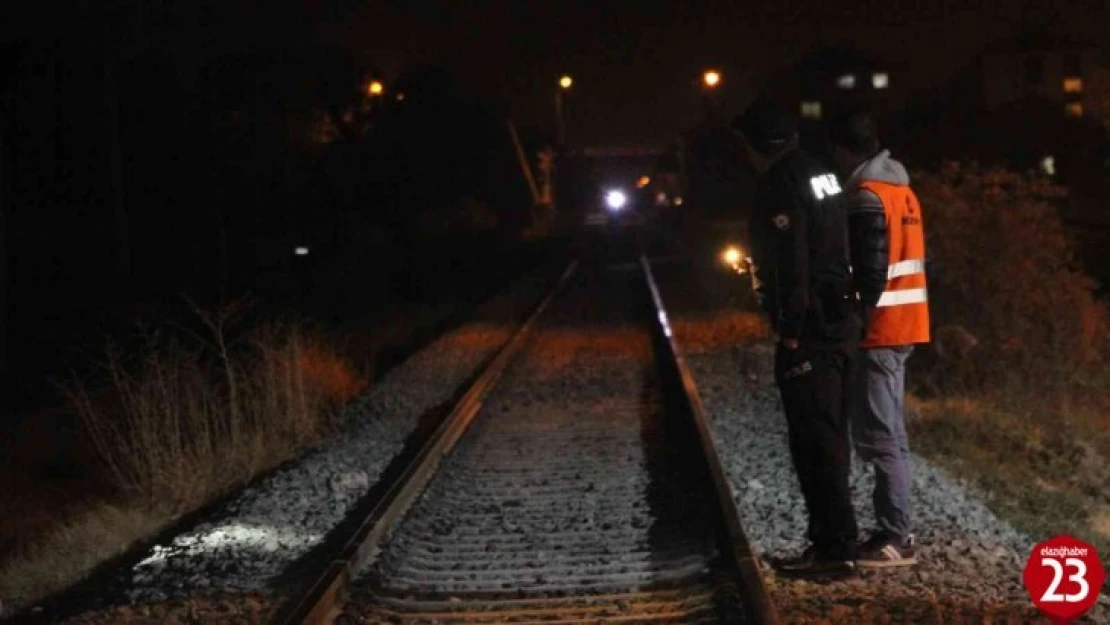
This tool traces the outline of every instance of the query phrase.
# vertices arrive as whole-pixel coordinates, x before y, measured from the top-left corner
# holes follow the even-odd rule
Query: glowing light
[[[1065,93],[1082,93],[1083,87],[1082,78],[1078,77],[1066,77],[1063,81],[1063,89]]]
[[[853,74],[846,74],[838,77],[836,83],[839,88],[844,89],[853,89],[856,85],[856,76]]]
[[[605,201],[609,208],[614,211],[619,211],[623,209],[627,202],[627,197],[623,191],[617,190],[611,190],[606,195]]]
[[[1043,158],[1041,162],[1041,169],[1044,174],[1048,176],[1056,176],[1056,168],[1054,156],[1048,155]]]
[[[1082,103],[1076,102],[1072,102],[1065,105],[1065,115],[1069,117],[1083,117],[1083,107]]]
[[[563,89],[569,89],[573,84],[573,80],[571,76],[567,75],[562,75],[559,80],[559,86]]]
[[[374,97],[382,95],[384,92],[384,86],[382,82],[374,80],[369,83],[367,87],[367,91],[369,95]]]
[[[683,203],[683,198],[680,196],[674,198],[674,205],[677,206],[681,206]]]
[[[889,75],[884,72],[877,72],[872,75],[872,85],[874,89],[886,89],[889,85]]]
[[[710,88],[716,88],[720,83],[722,78],[720,72],[713,70],[708,70],[703,73],[703,81],[704,85]]]
[[[404,93],[400,92],[396,94],[396,100],[399,101],[404,101],[406,97]]]
[[[723,261],[727,264],[732,265],[738,264],[742,258],[742,254],[739,248],[733,246],[729,246],[723,251],[721,256]]]
[[[815,101],[806,101],[801,103],[800,110],[802,117],[807,119],[818,120],[822,119],[822,107],[821,102]]]
[[[667,204],[668,197],[665,192],[659,191],[656,196],[656,204],[661,206]]]
[[[309,255],[309,248],[305,246],[297,246],[294,250],[295,255],[300,256],[305,256]]]
[[[638,179],[637,186],[639,188],[643,188],[650,184],[651,180],[649,176],[642,176]]]
[[[672,331],[669,322],[668,318],[665,311],[660,310],[658,313],[658,318],[661,326],[666,337],[672,337]]]
[[[721,261],[726,265],[739,274],[747,274],[751,261],[738,246],[730,245],[725,248],[721,254]]]

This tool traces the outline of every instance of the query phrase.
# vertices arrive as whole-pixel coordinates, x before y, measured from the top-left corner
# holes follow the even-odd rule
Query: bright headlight
[[[627,197],[623,191],[617,190],[610,190],[605,197],[606,204],[612,211],[619,211],[624,208],[627,202]]]

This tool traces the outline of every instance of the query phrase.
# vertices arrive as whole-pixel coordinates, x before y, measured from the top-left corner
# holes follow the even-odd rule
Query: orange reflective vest
[[[925,247],[923,221],[918,199],[909,187],[882,182],[865,180],[858,187],[872,192],[880,198],[885,211],[889,246],[888,281],[873,313],[867,335],[861,345],[865,347],[894,346],[929,342],[930,338],[925,267]]]

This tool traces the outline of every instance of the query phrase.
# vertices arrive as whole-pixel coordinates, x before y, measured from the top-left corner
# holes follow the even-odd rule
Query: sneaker
[[[784,577],[814,580],[834,580],[855,577],[858,573],[855,563],[851,560],[827,559],[819,557],[816,550],[811,546],[804,551],[799,556],[777,562],[775,566],[779,573]]]
[[[816,550],[814,546],[810,545],[803,550],[800,554],[789,558],[778,558],[771,561],[774,568],[784,570],[801,567],[808,566],[812,561],[816,559]]]
[[[903,545],[883,535],[877,534],[857,548],[856,565],[862,569],[875,569],[910,566],[917,563],[912,535]]]

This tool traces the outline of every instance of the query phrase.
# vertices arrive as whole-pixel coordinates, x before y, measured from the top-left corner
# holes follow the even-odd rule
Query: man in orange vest
[[[834,159],[846,182],[853,276],[864,322],[851,418],[853,442],[860,457],[874,466],[876,483],[873,498],[878,529],[857,551],[856,565],[861,568],[881,568],[912,565],[916,562],[912,522],[910,456],[904,421],[904,369],[915,344],[929,342],[929,321],[925,269],[925,245],[921,210],[904,166],[880,148],[874,118],[858,110],[836,118],[829,129]]]

